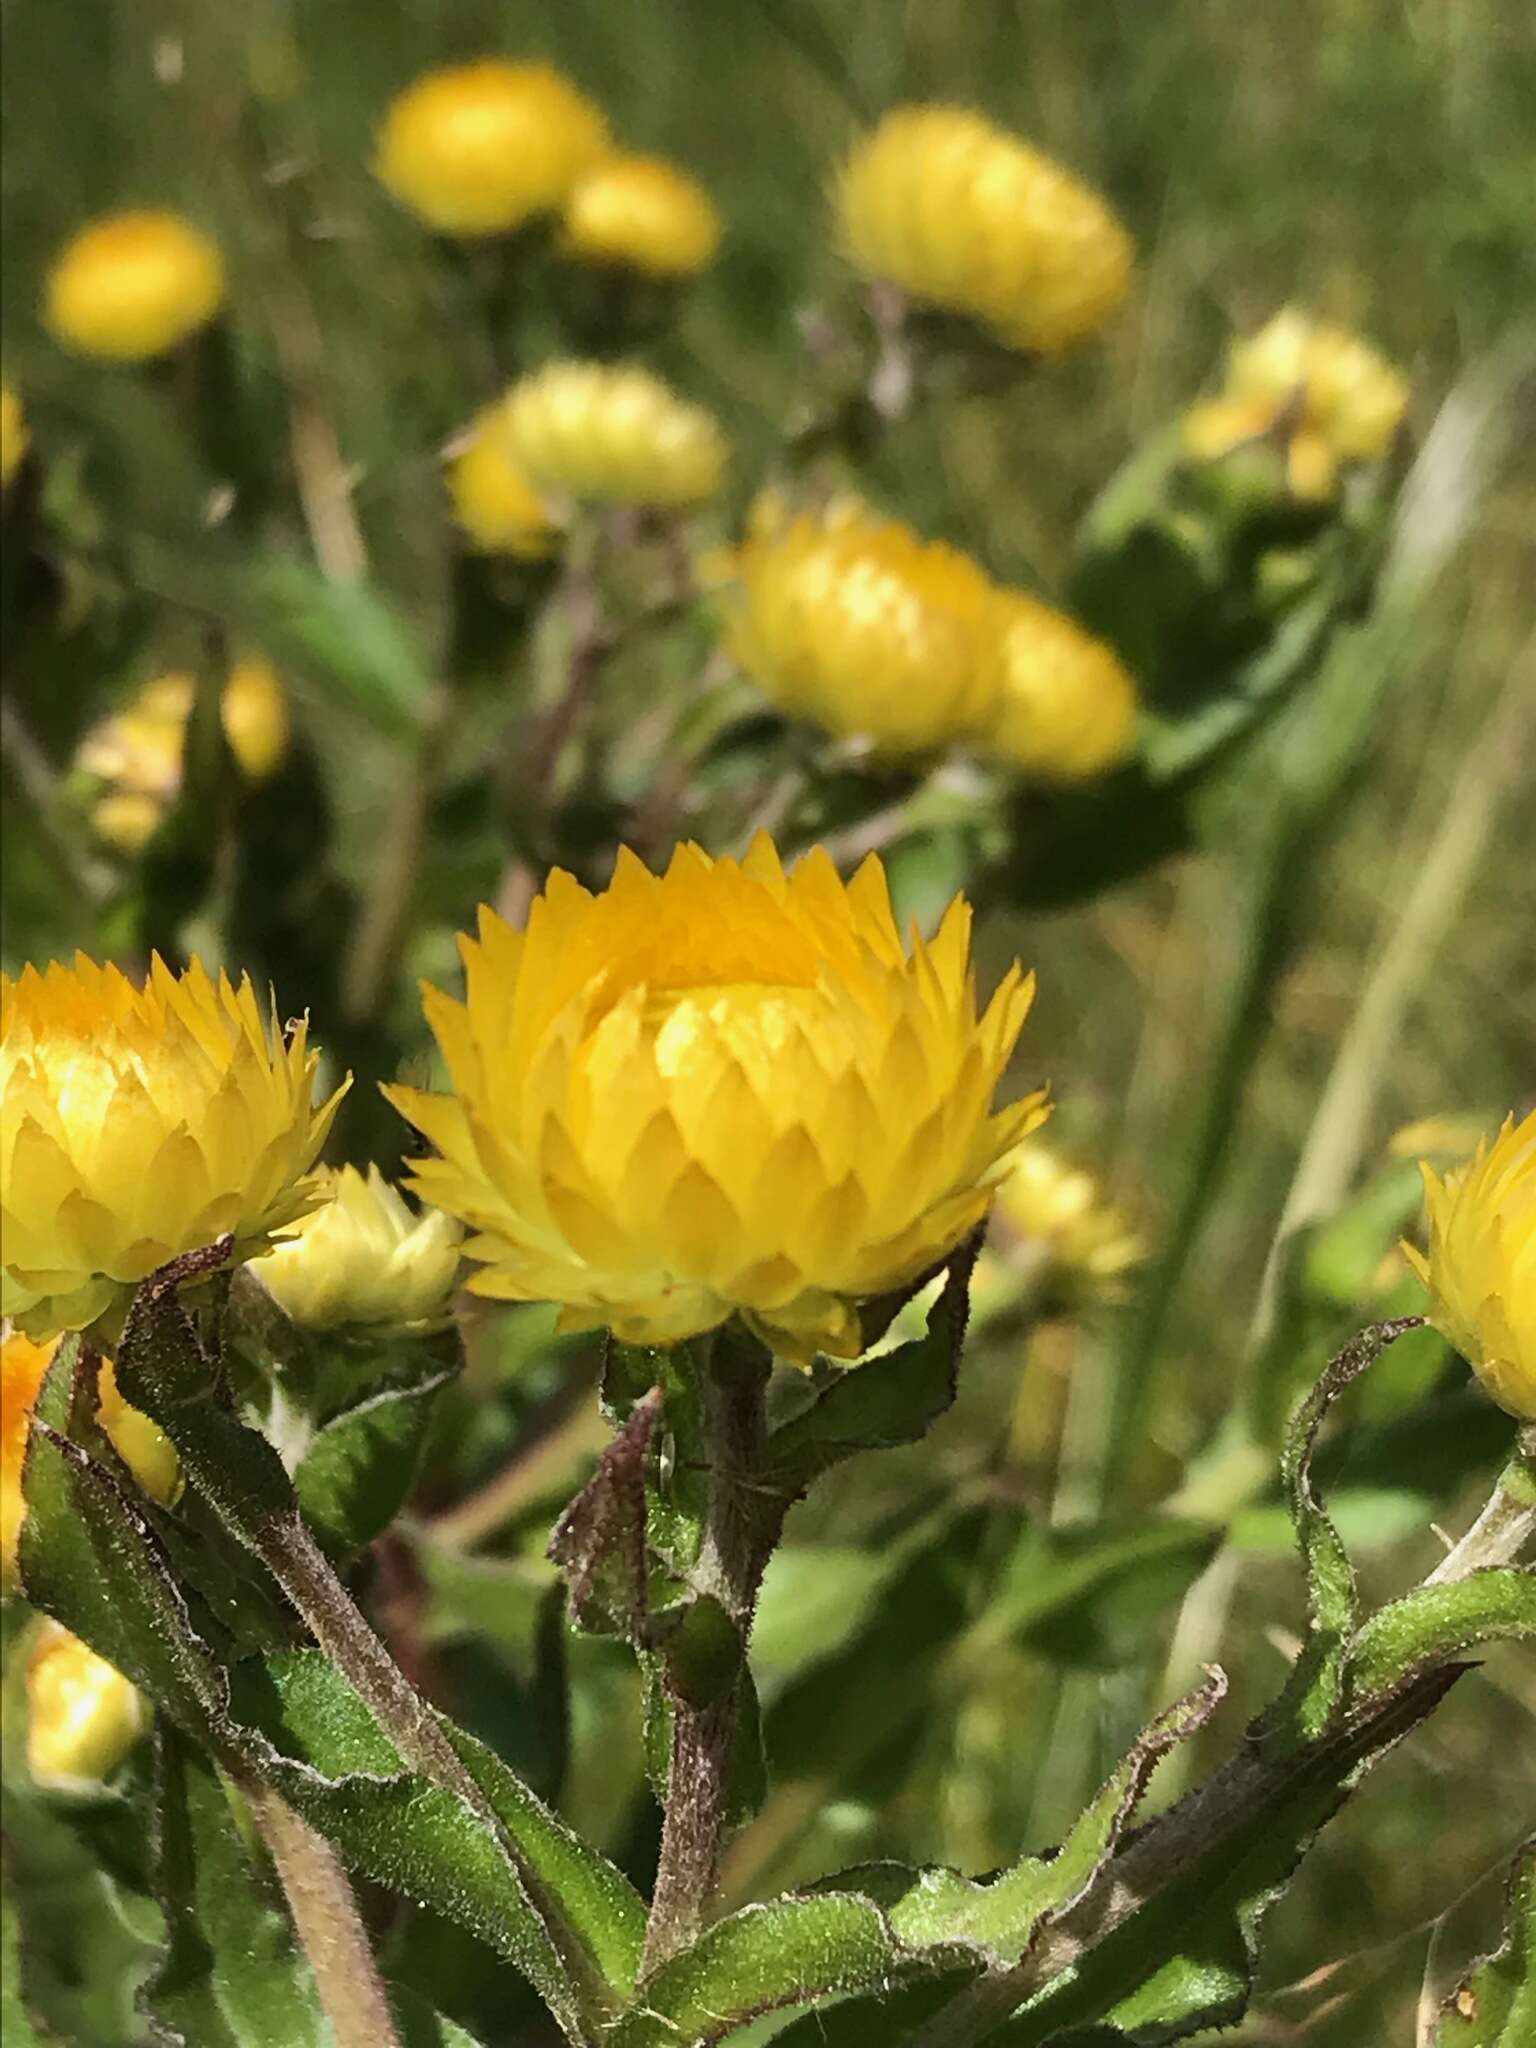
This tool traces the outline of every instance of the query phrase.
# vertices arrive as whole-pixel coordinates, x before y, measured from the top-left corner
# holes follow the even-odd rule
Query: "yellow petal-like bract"
[[[364,1174],[349,1165],[337,1171],[322,1169],[318,1179],[322,1201],[252,1267],[287,1315],[304,1329],[327,1330],[349,1325],[403,1330],[435,1324],[445,1316],[458,1267],[461,1230],[456,1220],[436,1210],[417,1216],[373,1165]]]
[[[10,384],[0,380],[0,488],[7,486],[20,467],[30,443],[30,437],[20,396]]]
[[[729,450],[723,432],[710,412],[677,396],[661,379],[638,366],[567,360],[555,362],[520,379],[506,394],[502,415],[508,457],[538,491],[565,498],[608,504],[683,507],[712,497],[721,486]]]
[[[126,1305],[137,1283],[167,1260],[232,1233],[235,1259],[250,1257],[312,1204],[312,1185],[307,1178],[346,1085],[317,1109],[311,1099],[319,1055],[309,1048],[303,1019],[285,1031],[275,1010],[265,1018],[249,981],[212,980],[197,961],[178,976],[156,956],[143,986],[79,954],[75,964],[0,976],[0,1307],[33,1337],[86,1326]]]
[[[715,255],[721,236],[720,218],[709,196],[690,176],[663,158],[638,155],[615,155],[598,163],[580,178],[567,197],[562,218],[560,253],[575,260],[626,267],[660,279],[688,277],[705,268]]]
[[[924,1273],[980,1221],[1022,1138],[1044,1118],[1042,1093],[994,1113],[991,1102],[1028,1008],[1033,987],[1015,965],[978,1021],[969,953],[970,909],[957,898],[932,942],[903,945],[877,858],[846,885],[820,849],[787,875],[763,835],[742,864],[683,845],[661,877],[622,851],[610,886],[596,897],[557,869],[520,933],[483,908],[477,940],[465,939],[466,1002],[429,990],[425,1001],[455,1092],[385,1091],[442,1155],[414,1162],[416,1191],[476,1228],[464,1250],[484,1266],[469,1285],[492,1298],[561,1302],[564,1328],[609,1326],[625,1341],[666,1344],[715,1328],[738,1310],[784,1357],[857,1356],[862,1340],[855,1303]]]
[[[1468,1360],[1495,1401],[1522,1421],[1536,1422],[1536,1110],[1517,1123],[1509,1116],[1491,1145],[1484,1139],[1467,1166],[1440,1174],[1427,1163],[1421,1164],[1430,1226],[1427,1254],[1405,1243],[1404,1252],[1432,1295],[1431,1321]]]
[[[25,1678],[27,1705],[27,1768],[34,1782],[47,1789],[66,1792],[92,1789],[113,1775],[149,1724],[149,1708],[129,1679],[51,1618],[42,1622],[27,1662]]]
[[[602,112],[557,71],[541,64],[490,59],[427,73],[391,102],[379,132],[375,169],[394,197],[432,227],[447,234],[469,237],[503,233],[560,206],[576,178],[607,149],[607,126]]]
[[[1112,649],[1060,612],[1023,592],[1002,592],[1002,626],[995,695],[980,724],[979,741],[984,750],[1041,780],[1071,782],[1102,774],[1130,753],[1136,738],[1139,705],[1135,685]]]
[[[856,147],[839,175],[837,202],[842,242],[862,273],[896,285],[924,303],[972,318],[1009,347],[1053,356],[1099,329],[1126,295],[1132,262],[1130,238],[1097,195],[1051,159],[971,110],[942,106],[896,108]]]
[[[1145,1257],[1145,1243],[1123,1212],[1105,1198],[1093,1175],[1068,1161],[1049,1144],[1034,1138],[1023,1146],[1013,1170],[998,1187],[997,1210],[1000,1221],[1022,1241],[1027,1255],[1042,1257],[1060,1277],[1086,1286],[1105,1297],[1115,1297],[1126,1272]]]
[[[206,324],[220,308],[225,294],[224,266],[218,247],[182,217],[167,211],[147,210],[110,214],[87,224],[67,244],[50,270],[46,285],[46,321],[56,338],[76,353],[108,360],[141,361],[165,354]]]
[[[484,408],[447,463],[447,485],[457,524],[475,549],[484,554],[504,554],[523,559],[539,559],[552,552],[559,531],[549,509],[512,459],[501,404]]]
[[[877,751],[895,756],[920,754],[967,734],[990,710],[996,683],[998,595],[983,570],[966,555],[942,543],[927,543],[901,523],[879,518],[854,501],[838,501],[820,513],[786,517],[770,497],[760,502],[747,538],[734,555],[736,584],[729,597],[728,643],[735,658],[781,708],[841,736],[866,738]]]

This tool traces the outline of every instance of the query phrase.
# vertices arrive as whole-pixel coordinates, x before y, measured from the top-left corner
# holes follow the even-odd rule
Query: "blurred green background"
[[[1363,768],[1268,901],[1283,937],[1239,1019],[1224,1014],[1253,942],[1255,896],[1240,858],[1188,858],[1052,918],[991,898],[982,929],[988,970],[1017,950],[1041,977],[1023,1065],[1053,1079],[1061,1132],[1137,1212],[1155,1251],[1199,1178],[1202,1223],[1177,1271],[1152,1265],[1135,1299],[1025,1340],[1004,1320],[979,1338],[960,1407],[922,1451],[875,1461],[796,1519],[760,1642],[776,1792],[736,1852],[734,1880],[755,1890],[880,1852],[986,1864],[1054,1837],[1154,1697],[1193,1656],[1220,1656],[1239,1694],[1206,1743],[1214,1756],[1278,1682],[1300,1595],[1284,1533],[1254,1505],[1187,1598],[1217,1539],[1157,1537],[1036,1626],[1028,1602],[1064,1557],[1030,1550],[1027,1517],[1105,1529],[1177,1489],[1228,1411],[1275,1233],[1303,1158],[1325,1211],[1381,1168],[1388,1137],[1410,1118],[1523,1107],[1536,1083],[1536,481],[1528,457],[1536,288],[1536,29],[1522,0],[1029,1],[1025,4],[668,0],[649,7],[336,1],[220,7],[84,0],[5,13],[2,294],[6,375],[25,395],[54,535],[48,605],[9,590],[3,859],[6,964],[119,942],[48,805],[78,736],[157,668],[199,659],[212,626],[272,647],[333,810],[338,874],[359,887],[398,830],[399,720],[448,659],[452,550],[437,450],[505,380],[495,335],[467,313],[477,276],[396,208],[369,175],[370,134],[387,99],[421,69],[486,51],[548,56],[602,103],[625,142],[674,155],[716,195],[729,224],[722,258],[646,354],[725,419],[738,449],[723,534],[760,480],[807,379],[796,315],[847,288],[825,227],[828,172],[861,124],[903,97],[975,103],[1074,167],[1111,197],[1141,249],[1135,296],[1101,343],[1008,389],[928,406],[865,469],[871,496],[1010,579],[1061,592],[1076,523],[1112,469],[1211,380],[1228,337],[1292,300],[1365,333],[1413,377],[1414,537],[1459,530],[1445,570],[1415,592]],[[1275,1919],[1254,2014],[1234,2040],[1344,2047],[1411,2039],[1420,1987],[1492,1926],[1499,1865],[1536,1813],[1536,1692],[1528,1665],[1494,1656],[1340,1819]],[[236,410],[221,422],[191,413],[168,382],[70,363],[39,329],[38,286],[53,250],[91,212],[137,203],[175,205],[214,231],[231,264]],[[1460,1527],[1499,1455],[1500,1425],[1438,1352],[1419,1362],[1433,1416],[1417,1425],[1409,1368],[1339,1448],[1369,1590],[1385,1595],[1433,1564],[1432,1519]],[[449,934],[494,887],[506,846],[473,805],[452,805],[505,719],[492,688],[442,737],[444,802],[429,818],[417,912],[381,1042],[420,1051],[411,974],[452,974]],[[447,1677],[494,1732],[509,1710],[483,1703],[497,1673],[537,1692],[529,1557],[562,1491],[559,1471],[446,1606]],[[575,1815],[638,1840],[634,1785],[601,1777],[635,1711],[614,1659],[579,1645],[571,1732]],[[303,887],[303,846],[285,852],[292,915],[277,947],[281,998],[366,1069],[380,1044],[328,1013],[345,913]],[[1116,1373],[1138,1358],[1140,1434],[1110,1499],[1085,1481]],[[524,1333],[483,1369],[532,1414],[554,1382]],[[199,908],[190,937],[239,961],[239,879]],[[249,479],[255,527],[210,522],[209,491],[230,470]],[[953,880],[940,844],[906,882],[915,903]],[[1398,1226],[1373,1214],[1355,1262],[1370,1273]],[[1293,1391],[1333,1328],[1322,1315],[1284,1374]],[[1223,1060],[1232,1079],[1201,1152],[1199,1125]],[[508,1638],[505,1664],[467,1644],[472,1628]],[[484,1478],[492,1445],[440,1484]],[[253,445],[217,446],[232,416]]]

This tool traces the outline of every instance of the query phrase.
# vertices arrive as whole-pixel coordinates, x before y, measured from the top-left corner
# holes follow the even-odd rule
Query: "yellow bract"
[[[761,835],[742,864],[683,845],[662,877],[622,851],[610,887],[596,896],[556,870],[520,933],[483,908],[477,940],[464,939],[466,1002],[427,989],[425,1002],[456,1092],[385,1091],[443,1156],[414,1162],[414,1188],[476,1228],[464,1250],[485,1267],[469,1285],[494,1298],[561,1302],[564,1328],[609,1326],[625,1341],[668,1344],[713,1328],[738,1311],[784,1356],[806,1364],[818,1348],[853,1358],[863,1343],[855,1303],[924,1273],[980,1221],[1022,1138],[1044,1118],[1043,1092],[993,1114],[992,1099],[1028,1009],[1033,986],[1014,966],[978,1022],[969,954],[970,909],[957,898],[932,942],[901,943],[879,860],[870,858],[846,887],[819,849],[787,876],[770,841]]]
[[[1035,1138],[1022,1147],[1014,1168],[998,1188],[997,1203],[999,1219],[1024,1242],[1027,1252],[1040,1255],[1064,1277],[1085,1282],[1102,1295],[1115,1296],[1125,1273],[1146,1255],[1143,1240],[1124,1214],[1106,1200],[1092,1174],[1071,1164],[1045,1142]]]
[[[877,751],[894,755],[919,754],[965,734],[986,714],[995,684],[996,594],[984,572],[966,555],[941,543],[926,543],[910,529],[844,499],[818,513],[786,517],[774,499],[760,500],[747,538],[735,555],[736,586],[729,597],[728,643],[736,659],[783,709],[841,735],[867,739]]]
[[[1133,255],[1129,237],[1098,196],[1059,165],[974,111],[939,105],[895,109],[856,147],[840,174],[836,195],[842,240],[853,262],[865,275],[897,285],[922,302],[975,319],[1009,347],[1047,354],[1062,352],[1101,327],[1126,294]]]
[[[502,405],[493,405],[480,412],[463,442],[449,459],[447,471],[448,488],[458,525],[479,552],[534,560],[550,554],[559,530],[549,510],[511,458]]]
[[[30,443],[30,437],[20,396],[10,384],[0,381],[0,488],[7,486],[20,467]]]
[[[68,243],[50,270],[46,285],[46,321],[57,338],[76,353],[106,359],[138,362],[166,353],[207,323],[222,305],[225,289],[223,262],[218,248],[188,222],[170,211],[143,210],[108,215],[87,224]]]
[[[560,247],[565,256],[594,263],[626,266],[657,278],[680,278],[699,272],[712,260],[721,238],[720,216],[709,197],[691,177],[663,158],[639,155],[615,155],[597,164],[580,178],[565,200]]]
[[[563,76],[546,65],[489,59],[425,74],[391,102],[379,132],[375,169],[394,196],[432,227],[452,235],[472,237],[505,232],[559,206],[576,178],[606,150],[607,130],[603,114]]]
[[[129,1679],[51,1618],[41,1623],[26,1666],[27,1728],[27,1767],[34,1782],[47,1789],[62,1791],[90,1790],[112,1776],[149,1724],[149,1708]]]
[[[0,1309],[34,1337],[86,1326],[125,1308],[135,1285],[169,1259],[233,1233],[235,1259],[251,1257],[314,1200],[308,1173],[347,1084],[316,1110],[311,1095],[319,1055],[308,1048],[305,1021],[283,1028],[275,1011],[265,1019],[248,980],[213,982],[197,961],[178,976],[155,955],[144,986],[79,954],[73,967],[26,968],[18,981],[0,974]]]
[[[1536,1421],[1536,1114],[1534,1110],[1518,1124],[1509,1116],[1491,1146],[1484,1138],[1468,1165],[1441,1175],[1422,1162],[1430,1229],[1428,1255],[1405,1243],[1402,1249],[1432,1295],[1431,1321],[1468,1360],[1494,1400],[1522,1421]]]
[[[538,491],[565,498],[615,504],[680,507],[712,497],[720,489],[729,448],[714,416],[679,397],[656,376],[635,366],[560,360],[519,380],[507,393],[502,416],[508,456]]]
[[[289,1317],[303,1328],[326,1330],[348,1325],[417,1329],[443,1320],[458,1267],[461,1230],[455,1219],[434,1210],[418,1217],[373,1165],[363,1174],[349,1165],[337,1171],[322,1169],[316,1181],[321,1204],[288,1230],[277,1246],[255,1263],[254,1270]]]
[[[1070,782],[1100,775],[1130,754],[1137,736],[1138,698],[1134,683],[1111,648],[1058,611],[1021,591],[1001,592],[1000,648],[995,695],[979,729],[982,749],[1043,780]]]

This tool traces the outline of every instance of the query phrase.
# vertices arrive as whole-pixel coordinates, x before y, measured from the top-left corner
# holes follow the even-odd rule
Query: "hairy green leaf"
[[[414,1479],[435,1396],[452,1375],[440,1371],[407,1386],[381,1389],[331,1419],[317,1432],[294,1474],[294,1486],[305,1518],[326,1548],[343,1553],[364,1547],[391,1522],[404,1503]]]
[[[1432,2048],[1524,2048],[1536,2038],[1536,1836],[1532,1836],[1517,1855],[1508,1890],[1507,1930],[1504,1941],[1494,1953],[1480,1960],[1445,2000],[1432,2041]]]

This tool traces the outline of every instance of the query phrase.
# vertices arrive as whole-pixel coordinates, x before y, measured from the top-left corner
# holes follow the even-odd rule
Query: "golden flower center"
[[[699,984],[682,992],[660,989],[649,994],[645,1023],[653,1034],[654,1056],[658,1070],[666,1081],[686,1081],[705,1060],[715,1064],[723,1053],[752,1071],[785,1052],[801,1027],[826,1023],[826,1006],[816,990],[802,986],[738,981],[720,984]]]

